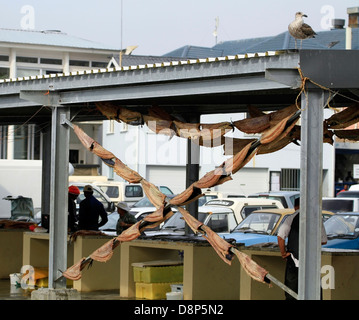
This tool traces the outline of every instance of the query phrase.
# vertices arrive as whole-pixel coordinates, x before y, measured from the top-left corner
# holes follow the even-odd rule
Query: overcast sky
[[[276,35],[287,30],[287,26],[293,19],[296,11],[302,11],[308,15],[305,21],[312,26],[315,31],[320,31],[330,28],[331,18],[345,19],[347,24],[347,8],[359,6],[359,0],[325,0],[301,0],[298,6],[298,1],[286,0],[182,0],[178,1],[166,0],[122,0],[122,15],[121,11],[121,0],[66,0],[52,1],[38,0],[18,1],[0,0],[0,27],[16,29],[27,28],[38,30],[48,30],[57,29],[72,35],[102,43],[124,48],[133,45],[139,45],[133,54],[148,55],[162,55],[185,45],[191,45],[211,47],[215,45],[216,39],[213,35],[217,17],[219,18],[217,42],[256,37]]]

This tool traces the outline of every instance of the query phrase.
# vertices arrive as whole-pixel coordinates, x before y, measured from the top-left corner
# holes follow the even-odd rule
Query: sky
[[[303,0],[299,1],[285,0],[184,0],[177,1],[169,0],[53,0],[14,0],[10,1],[0,0],[0,28],[44,30],[58,30],[74,36],[121,48],[134,45],[138,46],[133,53],[140,55],[162,55],[186,45],[212,47],[218,42],[266,36],[274,36],[287,30],[287,26],[294,18],[295,12],[301,11],[309,16],[304,20],[316,31],[328,30],[331,26],[331,18],[344,19],[348,22],[347,8],[359,6],[359,0],[314,0]],[[217,38],[212,34],[215,30],[218,16]]]

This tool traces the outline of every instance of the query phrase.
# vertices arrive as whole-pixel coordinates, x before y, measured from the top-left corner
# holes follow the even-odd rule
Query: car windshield
[[[150,201],[148,198],[149,197],[145,197],[143,198],[135,203],[136,204],[133,204],[132,208],[145,207],[155,207]],[[173,195],[167,195],[168,198],[172,198],[176,195],[171,194]]]
[[[173,216],[169,218],[167,222],[163,225],[162,229],[184,229],[186,224],[180,212],[176,212]],[[199,211],[198,215],[198,219],[200,222],[204,222],[205,218],[209,215],[206,213],[200,213]]]
[[[353,200],[351,199],[336,200],[334,199],[323,199],[322,202],[322,209],[328,211],[335,212],[333,213],[344,212],[348,212],[353,211]]]
[[[241,232],[245,233],[248,232],[253,233],[257,233],[272,234],[273,230],[274,230],[276,225],[279,220],[280,216],[279,214],[271,213],[259,213],[253,212],[239,224],[232,232]]]
[[[328,239],[335,238],[354,238],[358,236],[359,231],[359,227],[358,223],[359,217],[358,215],[349,215],[342,214],[338,215],[334,215],[326,221],[325,221],[324,225],[327,235]]]

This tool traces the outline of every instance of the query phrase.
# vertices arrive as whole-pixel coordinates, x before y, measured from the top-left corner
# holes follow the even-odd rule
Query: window
[[[69,63],[71,66],[78,66],[89,67],[89,61],[75,60],[70,60]]]
[[[8,68],[0,68],[0,79],[8,79],[10,75],[10,69]]]
[[[107,68],[108,63],[106,62],[102,62],[92,61],[92,67],[101,68]]]
[[[46,58],[40,58],[40,63],[45,64],[49,64],[62,65],[62,59],[58,59]]]
[[[300,189],[300,170],[298,169],[282,169],[281,171],[280,182],[281,190],[286,191],[299,191]]]
[[[0,55],[0,61],[9,61],[9,56],[4,55]]]
[[[38,58],[36,57],[27,57],[17,56],[16,58],[16,62],[29,63],[38,63]]]
[[[125,196],[128,197],[142,197],[143,195],[143,190],[141,186],[126,186],[125,191]]]
[[[79,163],[79,150],[70,149],[69,152],[69,162],[73,164],[75,164]]]

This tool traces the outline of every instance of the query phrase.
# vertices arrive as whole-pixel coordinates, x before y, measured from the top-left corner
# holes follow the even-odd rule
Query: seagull
[[[301,47],[302,45],[302,40],[310,38],[314,38],[316,34],[312,28],[307,24],[303,22],[303,17],[307,17],[307,15],[306,15],[301,12],[297,12],[295,15],[295,20],[289,24],[288,28],[289,34],[295,38],[295,48],[297,48],[297,39],[301,39]]]

